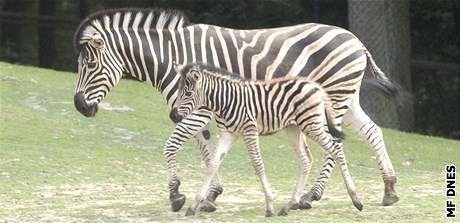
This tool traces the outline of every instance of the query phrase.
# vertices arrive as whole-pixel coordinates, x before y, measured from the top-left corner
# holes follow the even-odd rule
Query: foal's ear
[[[197,82],[201,80],[201,76],[202,76],[200,72],[197,70],[194,69],[190,70],[190,71],[188,76],[192,79]]]
[[[103,38],[102,37],[99,33],[95,33],[95,35],[94,33],[92,37],[91,35],[91,38],[89,42],[89,44],[97,49],[101,49],[104,48],[105,43],[104,42]]]

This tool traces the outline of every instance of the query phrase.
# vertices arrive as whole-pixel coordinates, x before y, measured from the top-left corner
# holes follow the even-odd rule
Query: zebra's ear
[[[89,42],[91,45],[97,49],[102,49],[104,46],[104,41],[101,35],[97,33],[95,34],[91,37],[91,38]]]
[[[190,71],[190,75],[189,75],[194,81],[199,82],[201,79],[201,73],[198,71],[193,69]]]

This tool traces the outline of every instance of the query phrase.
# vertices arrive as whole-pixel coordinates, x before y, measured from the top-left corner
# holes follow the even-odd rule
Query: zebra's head
[[[92,117],[97,111],[97,106],[122,77],[125,74],[141,81],[150,81],[150,75],[157,75],[161,67],[155,69],[155,65],[170,65],[163,61],[163,56],[161,52],[161,60],[157,60],[156,54],[149,55],[151,49],[145,48],[146,44],[152,46],[151,40],[157,51],[157,34],[165,30],[169,31],[189,25],[188,20],[184,14],[176,10],[158,9],[147,9],[124,8],[120,9],[104,10],[90,15],[81,22],[75,33],[74,46],[78,54],[78,71],[79,75],[76,87],[74,99],[76,109],[85,116]],[[157,80],[155,76],[154,81],[155,86],[163,84],[162,80]],[[156,71],[148,73],[151,68]]]
[[[202,83],[203,76],[200,69],[196,67],[192,66],[182,66],[174,65],[176,72],[181,76],[179,81],[178,92],[178,96],[175,105],[176,105],[171,112],[177,115],[176,120],[172,120],[178,122],[182,118],[187,116],[194,110],[198,108],[203,105]]]
[[[76,109],[82,114],[87,117],[91,117],[95,116],[99,104],[112,88],[118,83],[122,76],[124,70],[122,61],[118,61],[114,55],[112,50],[96,27],[98,26],[87,26],[79,37],[77,50],[79,55],[78,58],[78,78],[75,89],[74,102]]]

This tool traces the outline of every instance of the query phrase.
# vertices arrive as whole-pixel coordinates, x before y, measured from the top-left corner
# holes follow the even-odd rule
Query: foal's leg
[[[211,156],[205,179],[202,185],[198,191],[196,195],[195,200],[187,210],[186,215],[187,216],[195,215],[196,211],[200,204],[205,198],[206,194],[208,191],[211,183],[214,177],[217,173],[222,160],[228,151],[231,147],[236,138],[233,134],[226,131],[221,131],[218,146],[215,151]]]
[[[391,205],[399,201],[399,194],[395,191],[394,186],[397,182],[397,178],[385,145],[382,132],[379,126],[374,123],[362,109],[359,103],[359,94],[356,94],[355,98],[353,98],[350,108],[345,115],[343,121],[344,125],[348,126],[364,140],[367,141],[368,145],[372,148],[375,154],[384,183],[385,187],[382,205],[387,206]],[[320,200],[332,171],[336,163],[335,162],[331,155],[327,154],[319,176],[309,192],[302,197],[298,207],[303,208],[311,208],[311,202]]]
[[[296,187],[293,192],[291,200],[281,209],[278,215],[287,215],[289,210],[298,208],[299,200],[300,202],[300,197],[304,189],[306,181],[312,165],[313,159],[312,155],[305,143],[303,134],[300,131],[297,126],[293,127],[289,127],[287,130],[289,138],[293,144],[295,148],[299,161],[299,176]]]
[[[399,194],[395,191],[394,186],[397,180],[395,172],[385,146],[381,129],[368,117],[359,104],[359,98],[355,97],[352,102],[351,107],[345,115],[344,119],[344,123],[352,128],[362,139],[366,140],[375,153],[376,157],[385,186],[384,196],[383,198],[382,205],[387,206],[391,205],[399,201]]]
[[[327,153],[331,154],[335,161],[340,165],[340,169],[347,188],[349,194],[354,206],[361,211],[363,207],[362,203],[358,197],[356,192],[356,188],[353,182],[347,166],[345,155],[343,151],[343,147],[341,143],[336,142],[330,134],[326,132],[324,126],[320,124],[307,124],[303,127],[304,131],[303,132],[320,145]]]
[[[243,137],[249,153],[253,167],[260,180],[262,184],[266,201],[266,208],[265,217],[272,217],[274,214],[273,200],[273,195],[270,188],[267,177],[265,173],[264,164],[260,152],[258,134],[257,130],[255,126],[247,126],[242,128],[244,128],[246,132],[245,132]]]
[[[172,211],[179,211],[185,203],[185,196],[179,192],[180,181],[178,177],[177,178],[176,155],[177,151],[181,148],[183,143],[195,135],[209,122],[212,117],[212,113],[206,110],[198,110],[193,112],[188,116],[181,120],[177,125],[175,129],[167,141],[164,148],[164,155],[167,163],[168,177],[169,196],[171,204]]]
[[[210,132],[208,126],[205,126],[195,137],[199,146],[202,159],[205,163],[206,167],[209,167],[211,158],[213,151]],[[223,191],[218,174],[217,172],[214,177],[207,197],[200,206],[200,211],[211,212],[215,211],[216,207],[215,200]]]
[[[319,175],[316,180],[314,184],[309,191],[309,192],[301,197],[301,201],[299,203],[299,208],[302,209],[309,209],[312,207],[311,204],[313,201],[317,201],[320,200],[323,194],[329,178],[336,163],[331,154],[326,153],[324,162]]]

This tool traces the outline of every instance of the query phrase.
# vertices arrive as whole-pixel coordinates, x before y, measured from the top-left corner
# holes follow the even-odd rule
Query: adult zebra
[[[383,204],[390,205],[398,201],[399,197],[394,188],[396,177],[385,147],[381,130],[364,112],[360,106],[357,91],[348,91],[345,87],[349,84],[360,83],[369,59],[377,85],[382,90],[392,90],[392,84],[378,68],[367,51],[353,34],[341,28],[319,24],[305,24],[271,29],[237,30],[202,24],[191,25],[182,13],[172,10],[118,9],[94,13],[80,23],[75,34],[74,43],[78,56],[78,68],[79,76],[76,86],[74,100],[76,109],[86,116],[94,116],[97,111],[97,106],[121,78],[123,73],[150,84],[161,92],[169,106],[173,106],[177,96],[177,82],[179,78],[172,68],[173,61],[183,64],[190,62],[202,62],[211,64],[239,74],[245,79],[269,79],[290,76],[304,76],[322,85],[329,94],[336,94],[344,100],[351,100],[349,106],[334,107],[336,122],[341,124],[342,120],[371,145],[376,155],[385,185]],[[312,200],[319,200],[335,163],[328,155],[320,175],[312,188],[303,198],[303,206],[308,206]],[[170,177],[169,186],[173,210],[178,211],[186,199],[179,191],[180,180]],[[205,164],[209,163],[209,131],[205,128],[196,136]],[[210,211],[214,210],[213,201],[223,191],[217,178],[209,194]],[[167,162],[175,162],[175,153],[165,152]]]

